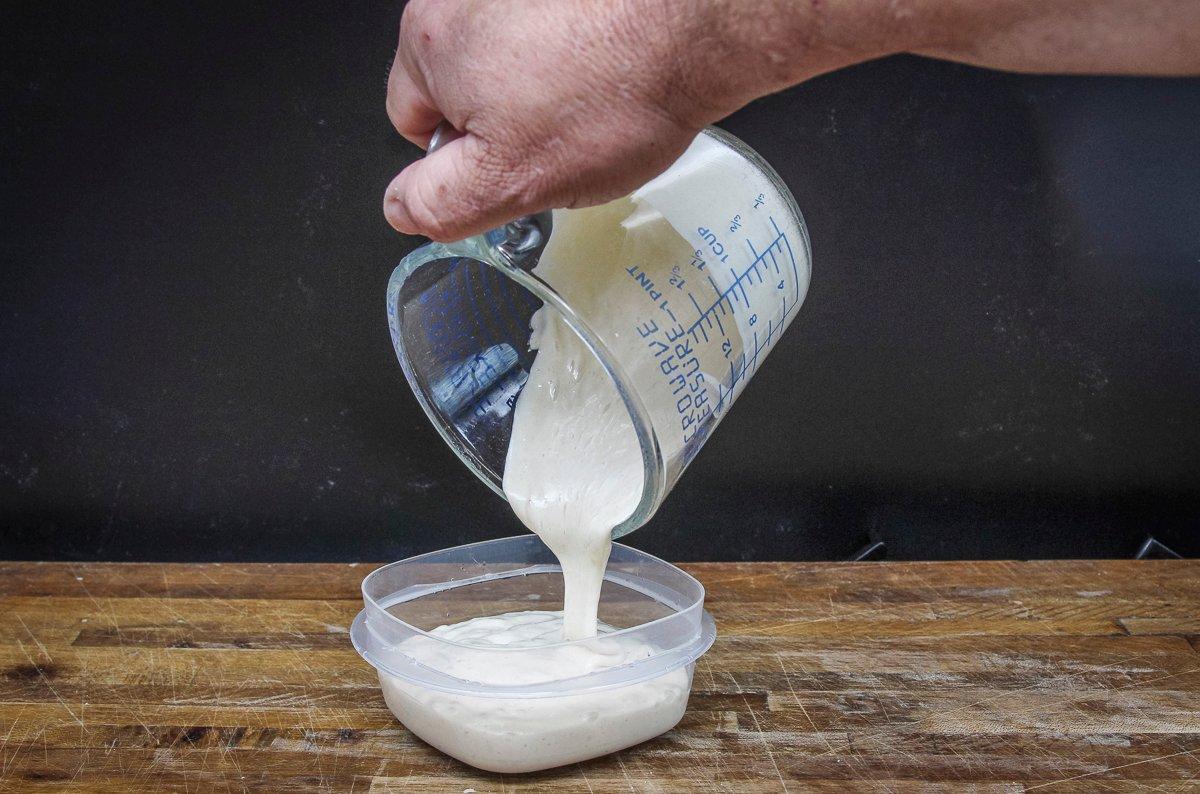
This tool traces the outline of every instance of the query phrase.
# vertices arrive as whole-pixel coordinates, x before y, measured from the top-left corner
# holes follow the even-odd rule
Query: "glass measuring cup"
[[[787,327],[807,292],[812,262],[807,229],[794,199],[778,175],[753,150],[728,133],[709,127],[668,170],[629,195],[599,207],[530,215],[479,236],[448,244],[431,243],[412,252],[394,269],[387,290],[387,312],[392,341],[406,378],[438,432],[471,470],[500,496],[515,406],[535,355],[528,348],[531,316],[545,304],[558,312],[604,368],[628,412],[641,450],[644,478],[639,505],[612,531],[615,539],[647,522]]]

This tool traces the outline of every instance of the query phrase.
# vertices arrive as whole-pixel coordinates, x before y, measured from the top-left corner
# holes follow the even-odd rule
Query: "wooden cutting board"
[[[684,566],[706,585],[720,638],[698,665],[689,711],[679,726],[655,741],[597,760],[534,775],[507,777],[479,773],[425,746],[394,721],[380,697],[374,672],[352,650],[346,632],[361,603],[357,585],[372,565],[1,564],[0,573],[0,789],[113,791],[495,791],[519,789],[614,791],[720,790],[731,791],[1087,791],[1196,790],[1200,776],[1200,561],[965,563],[706,564]]]

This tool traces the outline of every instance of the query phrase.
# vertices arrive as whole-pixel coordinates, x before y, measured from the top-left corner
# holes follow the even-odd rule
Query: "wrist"
[[[677,107],[672,112],[701,126],[717,120],[757,98],[833,70],[872,59],[915,49],[918,45],[918,2],[909,0],[632,0],[646,21],[643,36],[669,41],[666,70],[671,91],[663,98]]]

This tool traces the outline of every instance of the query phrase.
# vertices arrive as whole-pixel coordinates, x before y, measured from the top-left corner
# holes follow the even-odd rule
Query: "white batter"
[[[564,575],[564,612],[530,611],[474,619],[436,629],[431,635],[460,644],[451,646],[428,637],[415,637],[402,644],[404,653],[432,669],[482,685],[517,685],[562,681],[607,668],[623,666],[653,655],[654,649],[629,637],[603,637],[613,629],[598,622],[598,605],[613,529],[631,515],[641,499],[644,477],[641,451],[628,411],[602,365],[554,308],[544,307],[532,317],[529,347],[537,352],[527,383],[517,400],[503,483],[504,492],[517,515],[558,556]],[[386,702],[401,721],[434,746],[479,768],[503,772],[528,771],[571,763],[631,746],[670,730],[683,715],[690,690],[690,664],[648,681],[596,692],[537,698],[482,697],[431,690],[380,674]],[[619,315],[610,269],[620,267],[629,243],[654,243],[654,234],[679,237],[667,223],[640,224],[630,233],[619,222],[637,209],[631,201],[623,200],[590,210],[555,213],[554,233],[534,273],[564,292],[577,311]],[[515,660],[498,648],[537,648]]]
[[[528,380],[517,400],[503,483],[504,492],[517,515],[558,556],[564,575],[564,612],[529,611],[471,619],[406,640],[400,648],[406,655],[434,670],[481,685],[520,685],[564,681],[603,669],[624,666],[653,655],[654,648],[626,637],[603,637],[614,629],[598,622],[598,603],[614,527],[630,516],[640,501],[644,478],[641,450],[628,411],[600,362],[553,308],[544,307],[533,315],[529,347],[537,352]],[[670,729],[683,717],[690,688],[691,664],[646,681],[596,692],[533,698],[500,698],[441,692],[380,673],[387,705],[407,726],[432,745],[475,766],[497,772],[531,771],[575,762],[641,743]],[[639,225],[637,233],[627,233],[619,222],[637,208],[623,199],[604,207],[555,214],[553,235],[534,273],[564,292],[577,309],[604,314],[620,313],[608,270],[622,265],[621,253],[629,243],[654,243],[654,233],[678,236],[666,223]],[[501,649],[536,648],[515,659]]]
[[[542,539],[560,561],[564,576],[564,636],[568,641],[596,634],[598,602],[613,529],[631,515],[641,499],[644,477],[641,450],[627,408],[599,361],[553,307],[542,307],[532,318],[530,349],[538,351],[530,375],[516,405],[503,482],[508,501],[522,522]],[[620,259],[603,255],[626,235],[619,223],[586,221],[596,212],[585,210],[570,218],[568,213],[555,213],[555,231],[534,272],[553,286],[569,275],[571,304],[580,312],[607,311],[606,291],[612,288],[611,269],[620,266]],[[589,267],[579,267],[582,258]]]
[[[652,655],[655,649],[625,637],[603,637],[613,629],[598,622],[598,604],[614,528],[629,518],[641,500],[645,475],[640,446],[624,402],[597,359],[553,308],[544,307],[533,316],[529,346],[537,353],[526,384],[517,401],[502,487],[517,516],[558,556],[564,575],[564,612],[519,612],[464,621],[403,642],[403,652],[427,667],[479,685],[517,685],[563,681],[602,669],[629,664]],[[695,251],[671,224],[709,213],[747,168],[737,155],[703,135],[670,171],[633,195],[595,208],[555,212],[553,233],[534,273],[557,290],[577,312],[587,317],[620,359],[640,367],[659,368],[659,361],[645,355],[646,339],[632,331],[646,314],[645,295],[632,276],[644,270],[661,290],[675,283]],[[405,724],[436,748],[483,769],[504,772],[530,771],[575,762],[636,744],[669,730],[682,717],[690,688],[691,664],[649,680],[598,692],[534,698],[506,698],[444,693],[380,674],[387,704]],[[664,429],[661,441],[668,465],[681,466],[686,425]],[[644,396],[652,410],[670,415],[680,397],[662,389]],[[728,360],[701,360],[705,371],[722,371]],[[514,660],[503,648],[538,648]],[[721,356],[721,352],[677,352],[682,363],[688,355]],[[764,179],[753,191],[771,191]],[[738,356],[740,342],[724,355]]]
[[[541,698],[497,698],[445,693],[380,673],[385,702],[401,721],[431,745],[474,766],[494,772],[524,772],[572,763],[622,749],[660,735],[675,725],[684,714],[690,688],[690,664],[644,682],[597,692]],[[462,679],[493,685],[524,685],[567,679],[610,667],[618,667],[652,655],[653,648],[625,637],[604,638],[613,628],[599,623],[599,637],[583,646],[561,643],[562,612],[528,611],[474,619],[435,629],[429,634],[461,645],[452,645],[419,635],[403,642],[401,651],[424,665]],[[533,660],[524,653],[519,662],[506,660],[503,649],[543,647]]]
[[[724,346],[690,344],[682,325],[672,334],[662,306],[686,307],[684,283],[703,284],[715,272],[723,279],[729,255],[722,246],[697,252],[680,231],[702,236],[710,230],[696,227],[710,219],[721,219],[724,238],[755,212],[769,213],[768,195],[777,207],[783,203],[768,177],[753,170],[731,147],[702,134],[669,170],[631,195],[597,207],[554,212],[552,233],[534,271],[584,317],[639,383],[656,385],[639,394],[648,410],[661,419],[656,430],[667,471],[675,473],[686,463],[683,447],[714,410],[717,383],[744,352],[744,339],[757,336],[751,312],[735,312],[726,319],[730,336]],[[565,579],[565,638],[574,640],[595,634],[598,601],[612,530],[631,515],[641,501],[645,475],[640,446],[624,402],[597,359],[553,307],[544,307],[533,316],[530,349],[538,351],[528,380],[516,403],[502,487],[517,516],[558,556]],[[726,219],[733,194],[744,195],[746,218]],[[708,270],[696,270],[694,253],[709,257]],[[652,320],[659,329],[651,335],[641,331]]]

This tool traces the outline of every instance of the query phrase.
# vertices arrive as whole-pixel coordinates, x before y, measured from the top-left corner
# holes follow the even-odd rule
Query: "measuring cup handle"
[[[486,233],[485,237],[507,263],[522,270],[530,270],[537,264],[540,254],[548,240],[552,229],[552,214],[549,210],[539,213],[520,217],[504,225]]]
[[[464,133],[459,131],[444,118],[438,125],[431,137],[426,152],[426,156],[434,153],[437,149],[453,140],[463,137]]]
[[[552,215],[549,210],[534,214],[523,216],[484,234],[485,240],[498,251],[504,261],[515,267],[527,270],[536,264],[538,255],[548,240],[552,227]],[[444,119],[438,125],[430,139],[426,155],[430,155],[447,143],[465,135]]]

